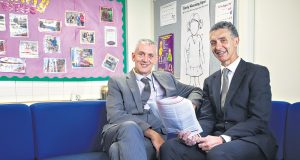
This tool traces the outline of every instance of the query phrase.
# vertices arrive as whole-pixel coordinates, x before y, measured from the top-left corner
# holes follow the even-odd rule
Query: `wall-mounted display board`
[[[0,80],[39,81],[54,81],[107,80],[111,76],[122,74],[127,72],[126,45],[126,34],[125,13],[126,11],[125,0],[56,0],[0,0]]]

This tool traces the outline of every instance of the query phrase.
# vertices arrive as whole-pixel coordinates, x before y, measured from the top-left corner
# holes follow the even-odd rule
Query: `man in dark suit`
[[[110,159],[117,160],[140,160],[155,159],[160,147],[164,143],[166,136],[166,131],[157,113],[156,100],[166,97],[177,96],[188,98],[197,107],[201,102],[203,93],[201,89],[181,83],[174,78],[173,75],[167,72],[152,72],[153,65],[157,63],[157,48],[153,41],[147,39],[143,39],[139,41],[135,50],[132,54],[132,59],[135,64],[135,66],[132,71],[125,75],[111,78],[108,83],[108,93],[106,105],[108,124],[104,126],[102,144],[104,149],[109,155]],[[144,94],[149,88],[150,94],[146,100]],[[147,82],[142,82],[146,79]]]
[[[210,31],[210,39],[211,49],[214,55],[221,63],[221,70],[214,73],[205,80],[203,89],[205,102],[197,112],[199,121],[204,131],[201,135],[190,136],[189,132],[180,132],[177,139],[170,140],[161,146],[160,152],[161,160],[256,160],[274,160],[276,156],[277,146],[275,141],[268,128],[268,122],[271,111],[271,93],[269,72],[266,67],[246,62],[238,56],[237,49],[239,42],[239,38],[238,33],[234,25],[229,22],[219,22],[212,27]]]

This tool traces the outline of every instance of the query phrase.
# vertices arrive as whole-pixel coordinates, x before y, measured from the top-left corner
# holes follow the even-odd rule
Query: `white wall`
[[[41,82],[33,81],[0,81],[0,103],[15,102],[24,102],[47,101],[51,101],[70,100],[72,95],[76,94],[80,95],[81,99],[100,99],[100,90],[101,86],[106,84],[106,81],[99,82],[95,81],[77,82],[51,82],[45,81]],[[135,48],[136,42],[141,38],[148,38],[153,39],[154,35],[153,8],[153,4],[152,0],[127,0],[127,10],[128,16],[127,27],[127,31],[128,54],[129,52],[128,60],[129,64],[128,69],[129,70],[133,67],[133,63],[131,61],[131,53]]]
[[[300,56],[300,39],[299,41],[300,33],[300,17],[299,19],[300,11],[300,0],[255,0],[255,54],[254,56],[255,62],[265,65],[269,68],[271,77],[271,85],[274,100],[283,100],[291,102],[300,102],[300,62],[299,64]]]
[[[238,28],[240,35],[241,43],[239,49],[240,56],[246,59],[262,65],[268,67],[270,73],[272,92],[272,100],[284,100],[292,103],[300,101],[300,62],[299,64],[300,56],[300,47],[299,43],[300,31],[299,27],[300,25],[300,19],[298,18],[300,14],[299,8],[300,4],[300,0],[284,0],[286,1],[278,0],[237,0],[238,4]]]
[[[127,37],[128,41],[128,65],[128,71],[129,71],[133,68],[134,64],[132,61],[131,57],[131,53],[134,51],[138,40],[142,38],[148,38],[154,40],[154,16],[153,9],[154,11],[153,4],[153,0],[127,0],[127,10],[128,16],[127,14],[128,19],[127,28],[128,33]]]

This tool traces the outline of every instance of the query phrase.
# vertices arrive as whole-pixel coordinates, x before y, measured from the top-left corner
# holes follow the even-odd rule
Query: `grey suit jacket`
[[[103,133],[112,126],[116,125],[125,121],[133,121],[137,123],[141,128],[144,131],[150,127],[155,130],[162,134],[167,134],[161,122],[152,112],[148,113],[145,113],[142,103],[139,89],[136,81],[136,77],[133,71],[125,75],[117,77],[113,77],[109,79],[108,86],[108,93],[106,105],[107,113],[107,119],[109,123],[103,127]],[[153,72],[153,76],[158,82],[165,91],[165,97],[177,96],[181,96],[189,99],[196,105],[200,105],[202,98],[202,90],[199,88],[183,84],[176,80],[173,75],[167,72],[159,72]]]
[[[227,94],[224,106],[224,113],[221,109],[220,102],[221,71],[217,71],[206,79],[204,83],[204,97],[209,101],[201,108],[200,123],[206,134],[220,135],[222,134],[227,135],[232,137],[232,140],[239,139],[253,143],[258,145],[268,159],[273,159],[276,152],[276,143],[268,128],[268,123],[271,112],[271,93],[269,73],[268,69],[266,67],[246,62],[241,60],[233,76],[228,93]]]

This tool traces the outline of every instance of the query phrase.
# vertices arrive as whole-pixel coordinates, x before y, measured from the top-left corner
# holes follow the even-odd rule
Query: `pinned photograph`
[[[6,29],[5,18],[5,14],[0,14],[0,31],[5,31]]]
[[[60,58],[44,58],[44,60],[43,69],[44,73],[66,73],[66,59]]]
[[[4,72],[21,73],[25,73],[26,67],[25,59],[23,58],[6,57],[0,57],[0,72]]]
[[[61,53],[61,44],[60,37],[56,36],[49,35],[45,35],[44,38],[44,52],[47,53]]]
[[[19,54],[21,58],[37,58],[39,57],[38,50],[38,41],[20,41],[19,48]]]
[[[0,55],[5,55],[6,49],[6,47],[5,40],[0,40]]]
[[[104,31],[105,29],[104,33],[105,31],[105,46],[108,47],[117,47],[117,31],[116,27],[110,26],[105,26]]]
[[[80,44],[95,44],[95,31],[87,30],[80,30]]]
[[[39,30],[41,32],[60,32],[61,30],[61,22],[56,20],[55,20],[39,19],[38,31]]]
[[[29,36],[28,29],[28,15],[14,14],[9,14],[10,24],[10,37],[27,37]]]
[[[103,22],[113,22],[113,9],[109,7],[100,7],[100,21]]]
[[[94,67],[94,60],[93,53],[93,49],[84,48],[74,47],[75,48],[71,48],[71,54],[72,68],[89,68]]]
[[[105,58],[102,64],[102,67],[107,69],[112,72],[115,72],[115,70],[119,61],[120,60],[116,57],[115,57],[108,53],[109,54],[106,54]]]
[[[83,12],[73,11],[66,11],[65,14],[65,25],[67,26],[71,26],[84,27],[85,25],[86,17],[85,19],[85,14]]]

